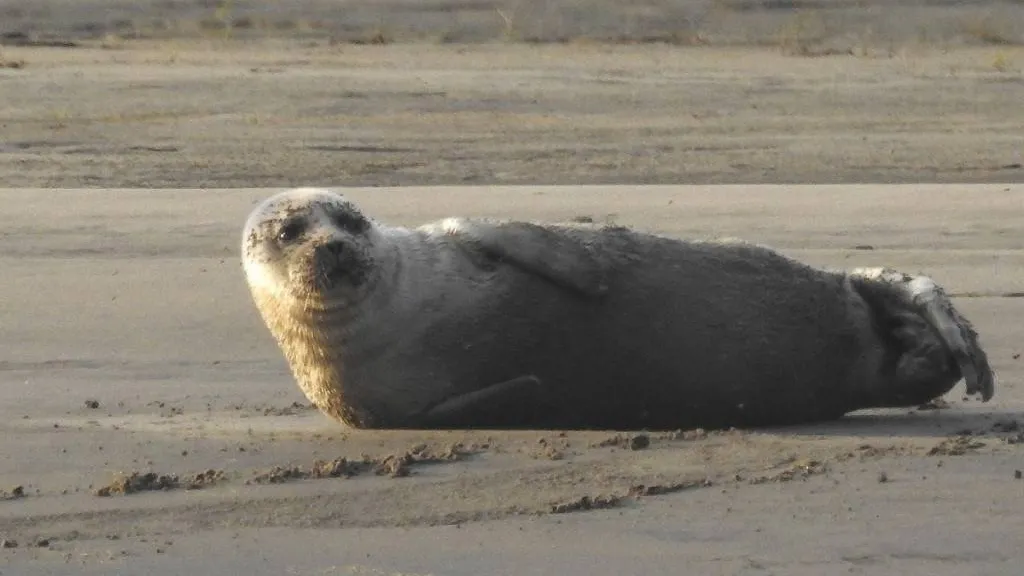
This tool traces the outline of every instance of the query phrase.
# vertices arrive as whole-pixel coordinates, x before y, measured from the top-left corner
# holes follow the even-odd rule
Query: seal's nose
[[[321,264],[336,263],[345,251],[344,243],[339,241],[328,241],[318,245],[315,249],[315,256],[317,261]]]
[[[329,241],[315,247],[313,251],[313,275],[319,288],[323,290],[330,289],[345,272],[342,260],[346,250],[342,242],[334,241]]]

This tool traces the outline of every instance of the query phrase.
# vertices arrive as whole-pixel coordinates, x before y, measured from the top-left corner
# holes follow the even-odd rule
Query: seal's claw
[[[994,376],[986,355],[978,340],[978,335],[969,321],[959,313],[942,287],[929,277],[921,275],[912,275],[885,268],[861,268],[851,271],[851,275],[891,285],[901,292],[906,304],[924,320],[935,333],[948,353],[955,362],[966,388],[967,394],[980,394],[983,401],[988,402],[994,395]]]
[[[911,292],[914,303],[919,306],[925,318],[937,332],[956,362],[965,381],[967,394],[980,394],[983,401],[987,402],[994,394],[994,378],[985,353],[979,343],[977,334],[970,322],[958,312],[942,288],[929,278],[924,276],[916,276],[909,281],[908,288]]]

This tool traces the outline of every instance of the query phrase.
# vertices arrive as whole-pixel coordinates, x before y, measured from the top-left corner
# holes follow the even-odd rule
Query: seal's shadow
[[[800,436],[833,436],[892,437],[945,437],[960,433],[975,434],[1024,430],[1024,412],[1014,411],[986,412],[963,411],[952,408],[909,412],[903,411],[881,411],[853,413],[838,420],[804,425],[764,428],[760,432]]]

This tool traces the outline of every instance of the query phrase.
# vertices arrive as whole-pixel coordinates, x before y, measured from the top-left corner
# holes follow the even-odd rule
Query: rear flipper
[[[864,299],[873,307],[882,329],[887,330],[899,349],[890,390],[873,390],[878,406],[908,406],[926,402],[946,393],[963,377],[968,394],[980,394],[983,401],[989,401],[994,393],[994,378],[985,353],[970,322],[959,313],[941,287],[928,277],[911,275],[885,268],[858,268],[847,273]]]
[[[414,417],[407,427],[412,428],[488,428],[511,427],[532,419],[533,413],[539,406],[541,383],[539,379],[533,376],[523,376],[442,401],[424,412]]]

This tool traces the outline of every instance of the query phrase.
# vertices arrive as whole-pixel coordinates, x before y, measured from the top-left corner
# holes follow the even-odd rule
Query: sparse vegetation
[[[216,29],[222,31],[224,39],[230,38],[232,33],[233,19],[232,12],[233,4],[233,0],[220,0],[220,1],[214,14],[212,22],[218,23]]]
[[[1013,29],[1013,21],[997,17],[991,14],[987,14],[983,16],[970,18],[964,23],[963,31],[969,38],[982,44],[1004,46],[1021,44],[1022,39],[1020,33]]]
[[[0,68],[13,69],[19,69],[25,67],[25,62],[22,60],[13,60],[4,58],[0,53]]]
[[[820,12],[800,10],[791,20],[781,27],[777,34],[777,42],[780,50],[784,55],[811,57],[829,56],[840,54],[851,54],[865,56],[870,55],[870,35],[862,35],[861,40],[856,46],[842,47],[831,44],[840,35],[833,30]]]
[[[385,44],[399,42],[466,43],[493,42],[567,43],[594,42],[729,46],[774,46],[787,54],[805,56],[848,54],[863,56],[891,53],[906,45],[946,45],[959,43],[1007,46],[1024,44],[1024,5],[1019,2],[923,5],[913,0],[865,0],[855,3],[832,1],[809,3],[772,0],[652,0],[641,5],[600,0],[583,4],[561,0],[425,0],[416,3],[384,4],[371,0],[352,0],[342,10],[319,0],[297,0],[284,4],[260,0],[205,0],[201,2],[154,4],[146,15],[126,0],[110,0],[104,4],[106,19],[84,21],[87,7],[99,0],[81,0],[77,14],[57,8],[55,0],[34,0],[41,8],[16,20],[0,21],[0,43],[84,40],[99,40],[110,34],[126,39],[207,38],[220,40],[265,37],[295,37],[337,44]]]
[[[778,45],[783,54],[805,56],[813,55],[817,47],[825,37],[826,33],[825,25],[820,15],[814,12],[800,11],[778,31]]]
[[[116,34],[111,33],[106,35],[101,39],[100,46],[102,49],[113,50],[123,49],[125,46],[126,40],[122,37]]]
[[[495,9],[497,16],[502,20],[502,36],[505,41],[515,41],[521,39],[516,26],[515,17],[515,9],[509,10],[504,10],[500,8]]]
[[[58,130],[66,128],[72,119],[72,114],[66,109],[55,109],[50,112],[49,125],[49,129]]]
[[[364,37],[355,38],[351,40],[351,43],[356,44],[383,45],[392,43],[393,41],[390,35],[386,33],[383,27],[381,27],[368,31],[370,32]]]
[[[25,67],[25,61],[20,59],[15,59],[7,57],[1,49],[0,52],[0,69],[19,69]]]
[[[1010,71],[1012,65],[1008,56],[1005,53],[1001,52],[994,57],[991,66],[997,71],[1003,73]]]

